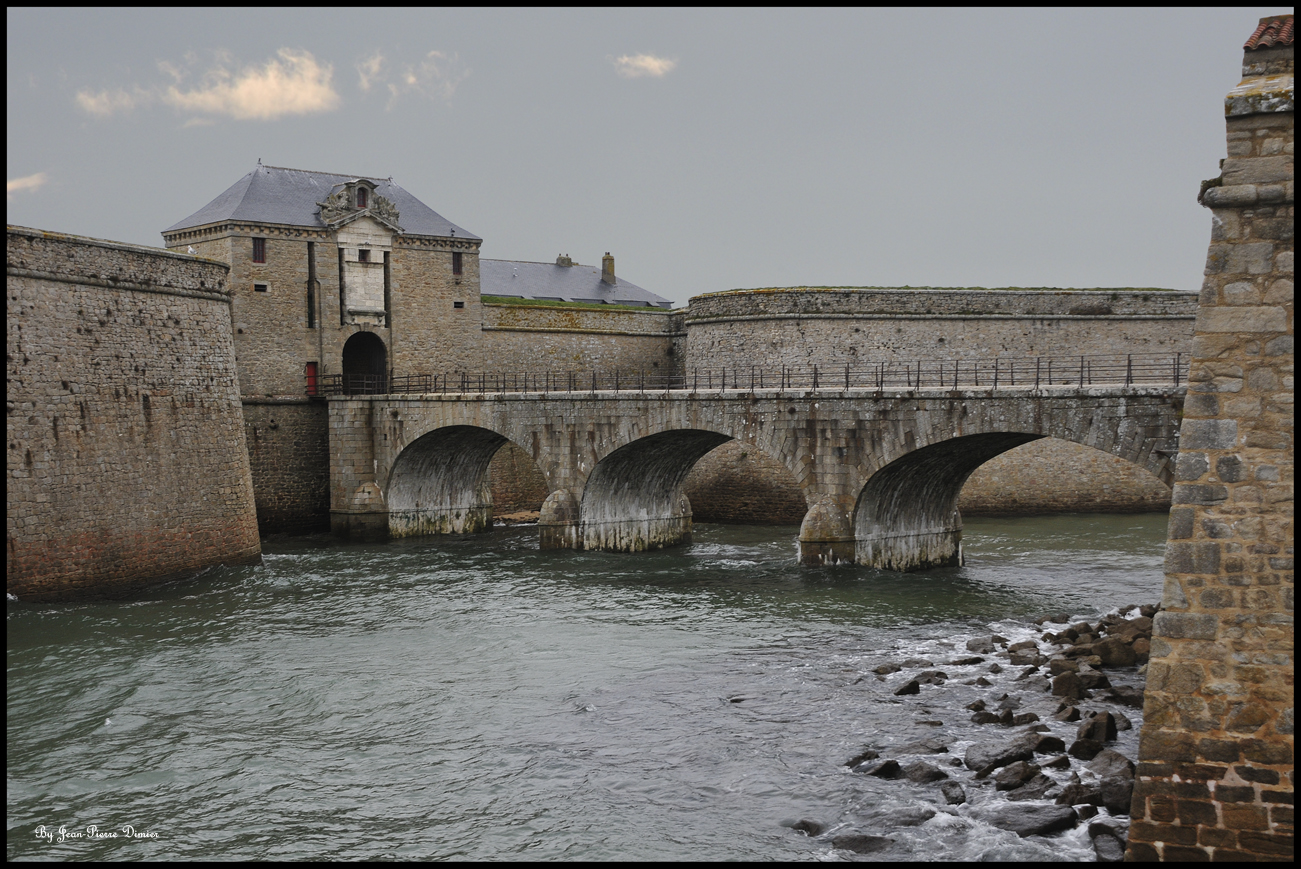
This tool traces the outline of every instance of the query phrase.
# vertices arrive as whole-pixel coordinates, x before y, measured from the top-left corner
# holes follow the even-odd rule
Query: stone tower
[[[1243,80],[1225,99],[1228,156],[1219,177],[1204,183],[1198,199],[1212,211],[1212,233],[1197,321],[1168,535],[1163,611],[1155,618],[1128,853],[1130,860],[1287,860],[1293,855],[1293,354],[1294,122],[1293,15],[1264,18],[1245,46]]]

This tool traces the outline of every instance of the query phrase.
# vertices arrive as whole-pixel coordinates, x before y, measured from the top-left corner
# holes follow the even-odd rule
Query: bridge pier
[[[581,549],[579,533],[580,499],[572,490],[558,490],[551,493],[545,500],[540,510],[539,523],[540,549]]]
[[[854,562],[856,544],[853,526],[847,513],[831,495],[824,495],[816,499],[806,514],[801,526],[799,538],[799,559],[801,564],[817,566]]]

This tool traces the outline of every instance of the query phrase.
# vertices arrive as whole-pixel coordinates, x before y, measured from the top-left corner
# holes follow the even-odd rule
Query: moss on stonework
[[[533,306],[540,307],[573,308],[596,310],[643,313],[670,313],[669,309],[660,308],[651,306],[641,306],[623,305],[611,303],[586,303],[576,302],[482,295],[480,303],[490,305]]]

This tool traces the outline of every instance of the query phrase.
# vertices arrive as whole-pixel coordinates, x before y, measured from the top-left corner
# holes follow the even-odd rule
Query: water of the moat
[[[324,537],[268,542],[261,567],[216,570],[125,602],[70,605],[8,604],[7,856],[11,859],[471,859],[610,860],[835,859],[856,857],[831,846],[835,834],[871,833],[895,840],[872,860],[1092,860],[1086,825],[1052,837],[1019,838],[980,819],[1005,797],[953,764],[968,744],[1012,733],[995,725],[974,725],[965,704],[1010,693],[1070,742],[1077,725],[1052,721],[1053,698],[1014,680],[1022,667],[949,666],[973,636],[1040,637],[1032,617],[1052,611],[1095,617],[1121,605],[1159,600],[1166,516],[1155,514],[967,520],[965,567],[903,575],[853,567],[806,569],[796,565],[796,529],[699,525],[691,546],[641,555],[538,550],[536,527],[503,528],[478,536],[348,546]],[[970,802],[950,808],[935,785],[881,780],[843,766],[866,746],[882,751],[934,735],[954,739],[948,753],[928,757],[966,785]],[[919,657],[934,661],[949,680],[911,697],[893,695],[909,671],[877,679],[873,667]],[[823,823],[828,833],[813,838],[791,829],[802,818]],[[1119,750],[1134,757],[1136,729],[1120,732]],[[925,805],[937,813],[919,825],[901,825]],[[92,840],[88,824],[120,838]],[[122,826],[154,837],[124,840]],[[967,684],[984,673],[991,687]]]

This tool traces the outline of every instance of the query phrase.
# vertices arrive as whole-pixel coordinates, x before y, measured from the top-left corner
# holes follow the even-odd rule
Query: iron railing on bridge
[[[1179,354],[1147,354],[896,361],[841,366],[777,367],[704,367],[677,374],[642,370],[587,371],[561,370],[458,372],[393,376],[375,375],[325,375],[309,385],[309,395],[520,393],[592,392],[607,391],[655,392],[721,390],[764,390],[941,388],[945,389],[1113,385],[1181,385],[1187,382],[1189,357]]]

